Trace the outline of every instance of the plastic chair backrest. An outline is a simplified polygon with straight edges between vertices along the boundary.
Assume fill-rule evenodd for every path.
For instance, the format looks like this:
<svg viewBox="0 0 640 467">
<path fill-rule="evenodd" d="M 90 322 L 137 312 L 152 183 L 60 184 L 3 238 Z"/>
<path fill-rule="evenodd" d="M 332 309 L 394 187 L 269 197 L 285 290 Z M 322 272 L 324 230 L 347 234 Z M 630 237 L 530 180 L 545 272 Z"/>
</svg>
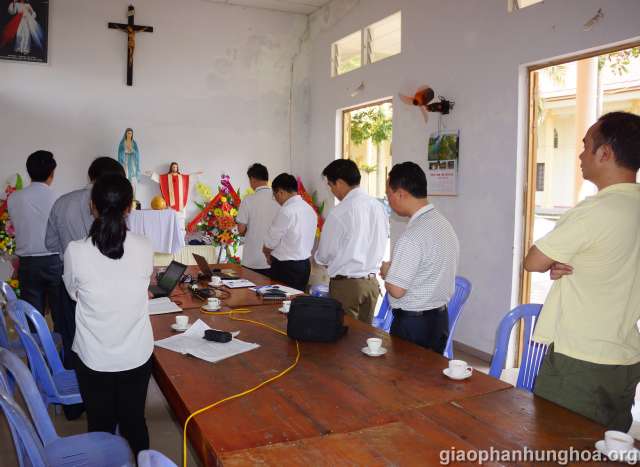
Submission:
<svg viewBox="0 0 640 467">
<path fill-rule="evenodd" d="M 472 290 L 472 286 L 469 280 L 461 276 L 455 276 L 455 288 L 454 293 L 448 304 L 448 310 L 449 326 L 448 324 L 449 333 L 446 346 L 443 354 L 446 358 L 451 359 L 453 358 L 453 339 L 454 331 L 462 310 Z"/>
<path fill-rule="evenodd" d="M 39 347 L 34 338 L 28 330 L 20 321 L 17 317 L 17 313 L 10 311 L 9 313 L 20 340 L 26 352 L 32 374 L 47 404 L 59 399 L 59 395 L 50 369 Z M 14 311 L 18 311 L 21 307 L 20 302 Z"/>
<path fill-rule="evenodd" d="M 18 387 L 36 428 L 41 441 L 45 446 L 59 438 L 52 423 L 46 407 L 41 398 L 38 388 L 29 370 L 23 362 L 15 355 L 11 352 L 4 349 L 0 349 L 0 375 L 8 372 L 16 382 Z"/>
<path fill-rule="evenodd" d="M 499 378 L 505 365 L 511 331 L 518 321 L 523 320 L 523 351 L 516 386 L 533 392 L 533 386 L 548 346 L 532 340 L 536 321 L 542 308 L 542 304 L 524 304 L 516 307 L 507 314 L 502 320 L 497 331 L 496 340 L 496 346 L 489 373 L 493 377 Z"/>
<path fill-rule="evenodd" d="M 17 455 L 21 466 L 25 464 L 23 456 L 28 458 L 32 467 L 46 467 L 45 455 L 43 445 L 39 439 L 32 425 L 22 410 L 9 394 L 2 388 L 0 388 L 0 405 L 6 417 L 8 423 L 11 428 Z"/>
<path fill-rule="evenodd" d="M 377 328 L 389 332 L 393 319 L 393 314 L 391 310 L 388 294 L 389 293 L 385 293 L 381 304 L 378 312 L 373 319 L 372 325 Z"/>
<path fill-rule="evenodd" d="M 0 281 L 0 287 L 5 303 L 1 306 L 0 313 L 0 347 L 10 349 L 10 342 L 5 314 L 11 308 L 15 307 L 17 302 L 17 298 L 12 288 L 5 281 Z"/>
<path fill-rule="evenodd" d="M 152 450 L 144 450 L 139 452 L 137 460 L 138 462 L 138 467 L 177 467 L 177 465 L 163 454 L 158 451 Z"/>
<path fill-rule="evenodd" d="M 51 370 L 55 374 L 65 370 L 50 330 L 44 317 L 28 302 L 22 300 L 18 300 L 18 308 L 21 308 L 26 319 L 31 323 L 32 327 L 37 332 L 41 347 L 45 354 L 46 359 Z"/>
</svg>

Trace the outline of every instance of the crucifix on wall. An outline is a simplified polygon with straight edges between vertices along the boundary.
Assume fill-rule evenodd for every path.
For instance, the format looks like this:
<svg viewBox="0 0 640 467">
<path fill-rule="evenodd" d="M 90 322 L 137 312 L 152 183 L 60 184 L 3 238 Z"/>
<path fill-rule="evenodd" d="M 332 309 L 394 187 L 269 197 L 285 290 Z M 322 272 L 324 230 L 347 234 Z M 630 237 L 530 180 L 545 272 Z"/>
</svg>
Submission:
<svg viewBox="0 0 640 467">
<path fill-rule="evenodd" d="M 133 75 L 133 59 L 135 47 L 135 36 L 137 32 L 153 32 L 153 27 L 149 26 L 142 26 L 134 24 L 134 16 L 135 12 L 134 7 L 130 5 L 127 12 L 128 20 L 127 24 L 108 22 L 108 28 L 113 29 L 117 29 L 126 32 L 128 37 L 127 46 L 127 85 L 132 87 Z"/>
</svg>

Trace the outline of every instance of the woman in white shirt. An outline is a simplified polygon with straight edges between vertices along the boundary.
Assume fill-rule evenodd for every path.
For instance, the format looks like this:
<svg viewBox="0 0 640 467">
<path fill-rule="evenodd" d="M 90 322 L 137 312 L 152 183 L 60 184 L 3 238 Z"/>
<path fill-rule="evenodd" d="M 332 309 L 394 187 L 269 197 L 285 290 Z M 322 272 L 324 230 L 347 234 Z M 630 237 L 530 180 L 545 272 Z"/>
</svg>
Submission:
<svg viewBox="0 0 640 467">
<path fill-rule="evenodd" d="M 149 438 L 144 414 L 147 390 L 151 372 L 151 356 L 153 349 L 153 337 L 148 312 L 148 287 L 153 267 L 153 252 L 150 242 L 145 238 L 127 231 L 126 218 L 132 205 L 133 191 L 130 183 L 123 175 L 109 174 L 101 177 L 95 182 L 91 193 L 92 209 L 95 220 L 86 239 L 70 242 L 64 256 L 64 282 L 71 298 L 76 301 L 76 331 L 72 349 L 78 356 L 76 368 L 80 389 L 87 413 L 88 431 L 115 432 L 116 428 L 129 443 L 136 456 L 139 451 L 149 448 Z"/>
</svg>

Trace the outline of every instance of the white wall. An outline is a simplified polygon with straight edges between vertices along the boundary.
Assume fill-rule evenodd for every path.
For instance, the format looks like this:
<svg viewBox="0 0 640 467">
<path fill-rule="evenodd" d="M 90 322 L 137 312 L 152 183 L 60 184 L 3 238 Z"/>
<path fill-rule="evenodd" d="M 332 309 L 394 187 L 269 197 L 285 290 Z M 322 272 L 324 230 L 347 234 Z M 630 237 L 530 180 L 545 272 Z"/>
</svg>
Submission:
<svg viewBox="0 0 640 467">
<path fill-rule="evenodd" d="M 53 187 L 60 194 L 84 185 L 89 164 L 96 155 L 117 156 L 117 146 L 126 127 L 133 127 L 141 152 L 142 170 L 166 171 L 170 161 L 177 160 L 184 172 L 204 171 L 201 181 L 216 184 L 222 172 L 230 173 L 234 184 L 247 188 L 246 169 L 253 161 L 262 161 L 274 174 L 291 169 L 291 152 L 307 147 L 308 127 L 308 61 L 300 44 L 308 24 L 306 16 L 210 3 L 200 0 L 137 0 L 135 23 L 154 26 L 155 32 L 137 35 L 134 65 L 134 87 L 126 87 L 126 34 L 107 28 L 107 21 L 126 22 L 127 0 L 65 0 L 50 2 L 50 64 L 41 66 L 0 61 L 0 182 L 16 170 L 26 174 L 24 163 L 28 153 L 41 148 L 53 151 L 59 164 Z M 147 178 L 138 189 L 137 196 L 147 208 L 149 199 L 160 192 L 158 186 Z M 293 108 L 295 118 L 291 129 L 289 123 L 291 91 L 299 100 Z M 291 71 L 294 58 L 303 64 Z M 194 206 L 190 203 L 187 219 L 194 213 Z"/>
<path fill-rule="evenodd" d="M 553 0 L 508 15 L 505 0 L 336 0 L 311 17 L 312 54 L 311 59 L 311 147 L 298 163 L 304 168 L 308 186 L 318 188 L 329 199 L 329 195 L 320 178 L 321 169 L 335 157 L 336 110 L 387 96 L 394 96 L 393 162 L 415 160 L 425 168 L 427 137 L 436 127 L 437 118 L 434 114 L 426 126 L 417 109 L 398 103 L 397 93 L 411 94 L 421 84 L 429 83 L 437 93 L 456 101 L 456 107 L 446 121 L 447 128 L 461 130 L 461 151 L 459 197 L 434 197 L 433 202 L 452 222 L 460 239 L 462 250 L 459 273 L 471 279 L 474 288 L 456 333 L 456 339 L 485 352 L 492 352 L 497 324 L 513 303 L 514 252 L 517 266 L 521 257 L 519 231 L 514 225 L 521 215 L 521 188 L 516 185 L 521 174 L 525 143 L 522 133 L 525 127 L 518 105 L 528 102 L 519 92 L 526 88 L 522 65 L 625 40 L 640 35 L 640 3 L 636 0 Z M 402 54 L 335 78 L 330 77 L 330 43 L 390 14 L 402 9 L 403 37 Z M 588 32 L 582 26 L 601 6 L 605 17 Z M 363 80 L 365 90 L 354 98 L 350 95 Z M 403 226 L 394 222 L 392 236 L 396 239 Z"/>
</svg>

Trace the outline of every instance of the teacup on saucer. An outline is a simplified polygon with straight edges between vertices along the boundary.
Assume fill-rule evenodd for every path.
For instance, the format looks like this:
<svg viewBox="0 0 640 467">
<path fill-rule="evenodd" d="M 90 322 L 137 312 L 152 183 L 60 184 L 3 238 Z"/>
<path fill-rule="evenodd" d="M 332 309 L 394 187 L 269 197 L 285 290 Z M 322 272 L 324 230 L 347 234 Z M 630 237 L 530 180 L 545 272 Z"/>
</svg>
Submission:
<svg viewBox="0 0 640 467">
<path fill-rule="evenodd" d="M 183 332 L 189 329 L 190 325 L 189 323 L 185 326 L 184 327 L 180 326 L 176 323 L 174 323 L 170 325 L 172 329 L 177 332 Z"/>
<path fill-rule="evenodd" d="M 204 309 L 206 311 L 213 312 L 222 310 L 220 305 L 214 306 L 209 306 L 208 304 L 204 304 L 203 306 L 202 304 L 202 309 Z"/>
</svg>

